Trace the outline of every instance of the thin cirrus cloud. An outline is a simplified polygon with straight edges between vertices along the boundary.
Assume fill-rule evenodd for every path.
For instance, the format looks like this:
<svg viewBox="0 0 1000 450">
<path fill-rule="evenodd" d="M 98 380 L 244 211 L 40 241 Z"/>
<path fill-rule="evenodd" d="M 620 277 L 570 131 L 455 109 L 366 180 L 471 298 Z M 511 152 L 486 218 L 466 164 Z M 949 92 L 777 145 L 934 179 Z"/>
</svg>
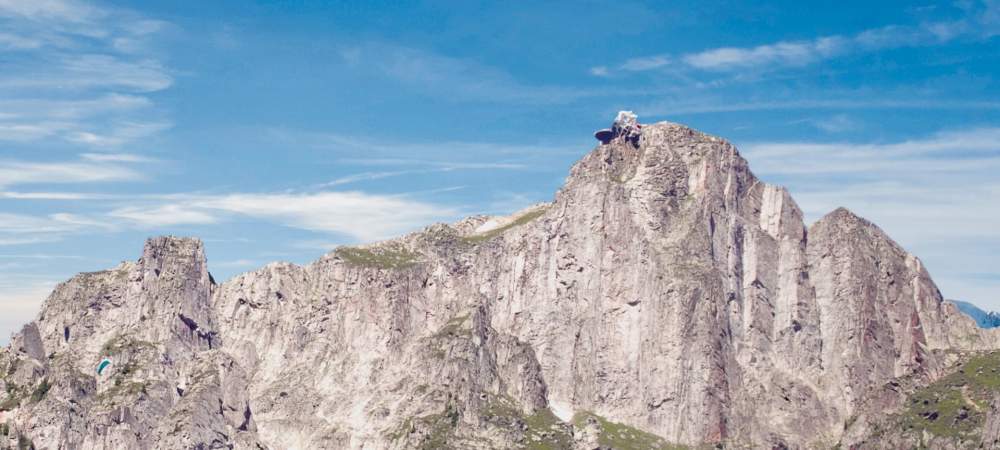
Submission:
<svg viewBox="0 0 1000 450">
<path fill-rule="evenodd" d="M 551 85 L 530 84 L 519 81 L 506 71 L 466 59 L 452 57 L 414 48 L 375 42 L 368 42 L 340 49 L 340 57 L 348 68 L 358 71 L 367 71 L 387 77 L 415 89 L 430 93 L 446 93 L 445 98 L 457 100 L 531 104 L 566 104 L 584 98 L 608 95 L 607 91 L 594 90 Z"/>
<path fill-rule="evenodd" d="M 66 135 L 65 140 L 99 148 L 112 148 L 152 136 L 172 127 L 170 122 L 147 122 L 143 123 L 127 122 L 123 123 L 113 122 L 107 130 L 103 132 L 81 131 L 74 131 Z"/>
<path fill-rule="evenodd" d="M 19 50 L 34 49 L 42 46 L 43 42 L 37 39 L 28 38 L 8 33 L 0 33 L 0 49 L 13 50 Z"/>
<path fill-rule="evenodd" d="M 605 77 L 632 72 L 644 72 L 658 70 L 695 70 L 715 72 L 755 69 L 773 70 L 779 68 L 805 66 L 844 55 L 904 47 L 942 44 L 961 37 L 986 38 L 996 35 L 1000 16 L 1000 6 L 993 2 L 986 2 L 981 9 L 960 20 L 924 23 L 916 26 L 905 26 L 893 25 L 866 30 L 853 35 L 830 35 L 807 40 L 783 41 L 749 47 L 722 47 L 678 55 L 662 54 L 631 58 L 615 67 L 597 66 L 590 69 L 592 75 Z"/>
<path fill-rule="evenodd" d="M 937 133 L 928 137 L 895 143 L 877 144 L 791 142 L 751 143 L 743 146 L 742 150 L 754 165 L 756 171 L 783 176 L 841 172 L 857 174 L 870 173 L 915 175 L 915 171 L 930 173 L 963 172 L 969 170 L 992 173 L 992 169 L 1000 164 L 1000 128 L 988 127 L 968 130 L 951 130 Z"/>
<path fill-rule="evenodd" d="M 123 207 L 109 212 L 109 217 L 127 220 L 135 227 L 157 227 L 166 225 L 207 224 L 223 221 L 232 216 L 240 216 L 275 222 L 290 227 L 319 232 L 345 235 L 360 241 L 373 241 L 388 238 L 416 229 L 429 223 L 456 218 L 460 213 L 457 209 L 412 199 L 407 196 L 379 195 L 358 192 L 323 191 L 310 193 L 233 193 L 215 196 L 201 195 L 176 195 L 170 201 L 149 205 L 135 205 Z"/>
<path fill-rule="evenodd" d="M 99 231 L 113 231 L 117 229 L 116 225 L 91 218 L 69 213 L 56 213 L 42 216 L 37 215 L 6 213 L 0 213 L 0 246 L 14 246 L 58 241 L 69 235 Z"/>
<path fill-rule="evenodd" d="M 105 200 L 117 198 L 118 196 L 110 194 L 96 194 L 72 192 L 29 192 L 7 191 L 0 191 L 0 199 L 27 200 L 54 200 L 58 201 L 73 200 Z"/>
<path fill-rule="evenodd" d="M 148 98 L 136 95 L 111 93 L 84 99 L 60 99 L 10 98 L 0 99 L 0 107 L 6 114 L 0 118 L 50 118 L 54 120 L 72 120 L 131 112 L 152 106 L 152 102 Z"/>
<path fill-rule="evenodd" d="M 382 166 L 400 168 L 392 171 L 368 172 L 350 176 L 339 182 L 335 179 L 332 185 L 348 182 L 362 181 L 367 177 L 384 178 L 390 176 L 458 170 L 537 170 L 546 168 L 547 164 L 539 164 L 540 160 L 579 154 L 579 146 L 568 144 L 531 144 L 472 141 L 452 141 L 426 142 L 381 140 L 334 133 L 315 132 L 281 128 L 270 128 L 265 131 L 265 138 L 282 145 L 291 145 L 321 150 L 334 157 L 337 163 L 359 166 Z"/>
<path fill-rule="evenodd" d="M 0 160 L 0 187 L 27 184 L 61 184 L 107 182 L 120 181 L 134 181 L 143 179 L 144 175 L 135 169 L 124 165 L 85 161 L 51 162 L 7 161 Z"/>
<path fill-rule="evenodd" d="M 749 48 L 719 48 L 691 54 L 684 55 L 681 59 L 685 64 L 691 67 L 704 70 L 731 70 L 750 67 L 771 66 L 802 66 L 846 52 L 851 46 L 851 40 L 838 36 L 820 38 L 810 41 L 788 42 L 781 42 Z"/>
<path fill-rule="evenodd" d="M 368 172 L 364 172 L 341 177 L 319 185 L 316 187 L 331 187 L 360 182 L 377 180 L 394 177 L 426 173 L 431 172 L 426 170 L 402 170 L 398 171 L 390 171 Z"/>
<path fill-rule="evenodd" d="M 163 118 L 147 95 L 173 86 L 173 73 L 147 43 L 170 25 L 165 22 L 147 19 L 128 10 L 112 10 L 74 0 L 42 0 L 34 1 L 0 0 L 0 49 L 6 53 L 0 65 L 0 106 L 4 112 L 0 117 L 0 141 L 98 148 L 119 146 L 158 134 L 172 125 Z"/>
<path fill-rule="evenodd" d="M 950 130 L 922 138 L 890 143 L 850 143 L 768 142 L 743 144 L 740 149 L 757 173 L 766 179 L 788 185 L 810 219 L 814 219 L 839 206 L 847 206 L 867 214 L 890 230 L 890 234 L 908 242 L 936 239 L 966 239 L 988 237 L 1000 245 L 1000 231 L 993 225 L 1000 220 L 1000 208 L 985 207 L 1000 204 L 1000 186 L 995 175 L 1000 168 L 1000 128 L 980 128 L 967 130 Z"/>
<path fill-rule="evenodd" d="M 38 312 L 40 304 L 50 293 L 56 282 L 48 278 L 39 277 L 28 274 L 9 271 L 0 271 L 0 304 L 3 308 L 4 314 L 0 315 L 0 328 L 5 334 L 2 339 L 6 338 L 7 333 L 17 330 L 32 319 Z"/>
<path fill-rule="evenodd" d="M 34 0 L 29 2 L 17 0 L 0 0 L 0 16 L 17 17 L 38 21 L 55 21 L 73 23 L 85 23 L 91 20 L 106 15 L 102 11 L 84 3 L 68 0 Z"/>
<path fill-rule="evenodd" d="M 156 159 L 141 155 L 126 153 L 84 153 L 80 155 L 80 157 L 89 161 L 106 162 L 140 163 L 149 162 L 156 162 Z"/>
<path fill-rule="evenodd" d="M 806 124 L 828 133 L 840 133 L 860 129 L 862 125 L 845 114 L 837 114 L 830 117 L 819 119 L 803 119 L 792 121 L 791 124 Z"/>
<path fill-rule="evenodd" d="M 811 98 L 726 101 L 726 99 L 706 95 L 693 100 L 679 98 L 675 100 L 666 98 L 635 108 L 644 115 L 711 114 L 715 113 L 784 110 L 841 110 L 861 108 L 872 109 L 926 109 L 949 110 L 1000 110 L 1000 101 L 929 98 L 921 98 L 912 94 L 907 98 L 902 94 L 895 94 L 896 98 L 890 97 L 866 97 L 865 92 L 845 91 L 834 95 L 829 94 L 823 98 Z"/>
<path fill-rule="evenodd" d="M 126 59 L 120 55 L 94 54 L 70 55 L 49 55 L 34 64 L 25 64 L 17 72 L 5 77 L 0 77 L 0 88 L 33 89 L 62 89 L 83 90 L 91 88 L 124 90 L 128 92 L 145 93 L 163 90 L 173 85 L 173 79 L 161 62 L 154 59 Z"/>
<path fill-rule="evenodd" d="M 62 213 L 40 216 L 0 213 L 0 245 L 14 245 L 58 241 L 70 235 L 137 229 L 142 230 L 189 225 L 202 226 L 249 218 L 299 229 L 344 236 L 357 241 L 369 242 L 388 238 L 417 229 L 430 223 L 458 218 L 461 212 L 455 208 L 418 200 L 406 195 L 379 195 L 360 192 L 321 191 L 304 193 L 233 193 L 218 195 L 196 194 L 174 194 L 166 195 L 83 197 L 84 200 L 102 199 L 120 204 L 107 213 L 94 212 L 86 216 Z M 71 193 L 0 193 L 0 198 L 8 194 L 16 198 L 59 200 L 78 199 Z"/>
<path fill-rule="evenodd" d="M 742 152 L 761 179 L 787 186 L 810 222 L 843 205 L 876 223 L 908 250 L 924 259 L 946 297 L 972 299 L 989 302 L 997 287 L 975 277 L 985 267 L 991 267 L 1000 248 L 1000 207 L 1000 185 L 995 174 L 1000 168 L 1000 127 L 944 131 L 922 138 L 886 143 L 760 142 L 739 146 Z"/>
<path fill-rule="evenodd" d="M 143 180 L 146 176 L 135 165 L 142 163 L 152 163 L 158 161 L 151 158 L 127 153 L 83 153 L 78 160 L 42 162 L 19 160 L 0 160 L 0 188 L 28 184 L 64 184 L 93 183 Z"/>
</svg>

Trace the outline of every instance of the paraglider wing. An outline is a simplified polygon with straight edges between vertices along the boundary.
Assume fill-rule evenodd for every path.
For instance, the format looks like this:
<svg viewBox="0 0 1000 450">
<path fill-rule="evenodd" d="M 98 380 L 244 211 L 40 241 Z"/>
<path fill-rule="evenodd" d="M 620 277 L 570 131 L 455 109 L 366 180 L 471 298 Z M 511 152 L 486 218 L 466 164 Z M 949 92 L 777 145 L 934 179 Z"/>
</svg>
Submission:
<svg viewBox="0 0 1000 450">
<path fill-rule="evenodd" d="M 99 364 L 96 370 L 98 375 L 102 375 L 103 371 L 109 366 L 111 365 L 111 361 L 107 358 L 104 358 Z"/>
</svg>

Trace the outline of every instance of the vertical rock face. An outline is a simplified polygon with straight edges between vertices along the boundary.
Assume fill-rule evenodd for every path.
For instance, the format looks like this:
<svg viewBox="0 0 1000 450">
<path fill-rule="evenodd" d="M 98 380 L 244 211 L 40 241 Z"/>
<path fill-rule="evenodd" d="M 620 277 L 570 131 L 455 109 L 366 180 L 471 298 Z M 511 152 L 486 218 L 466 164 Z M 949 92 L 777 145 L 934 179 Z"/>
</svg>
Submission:
<svg viewBox="0 0 1000 450">
<path fill-rule="evenodd" d="M 808 255 L 811 265 L 811 279 L 815 287 L 822 316 L 831 318 L 820 325 L 824 344 L 823 360 L 827 370 L 846 381 L 841 398 L 846 408 L 856 405 L 859 397 L 864 395 L 865 389 L 888 378 L 923 372 L 936 366 L 931 351 L 938 349 L 973 349 L 991 345 L 982 341 L 979 333 L 969 327 L 969 320 L 950 303 L 946 303 L 919 260 L 903 250 L 874 225 L 844 209 L 838 209 L 814 224 L 809 231 L 810 240 Z"/>
<path fill-rule="evenodd" d="M 366 247 L 341 248 L 306 266 L 276 263 L 216 285 L 209 274 L 200 241 L 160 237 L 149 241 L 140 259 L 105 272 L 80 275 L 56 288 L 39 315 L 0 355 L 5 390 L 0 407 L 10 428 L 5 440 L 31 439 L 38 448 L 489 448 L 654 448 L 668 444 L 723 444 L 737 448 L 819 448 L 862 441 L 867 425 L 882 409 L 900 407 L 905 395 L 884 387 L 898 378 L 932 381 L 947 371 L 949 352 L 994 349 L 1000 341 L 945 302 L 922 265 L 875 226 L 845 210 L 836 210 L 806 230 L 800 210 L 785 189 L 758 181 L 732 144 L 679 125 L 665 123 L 643 126 L 637 138 L 615 138 L 578 161 L 552 204 L 537 205 L 504 220 L 475 217 Z M 102 375 L 94 369 L 104 357 L 113 363 Z"/>
</svg>

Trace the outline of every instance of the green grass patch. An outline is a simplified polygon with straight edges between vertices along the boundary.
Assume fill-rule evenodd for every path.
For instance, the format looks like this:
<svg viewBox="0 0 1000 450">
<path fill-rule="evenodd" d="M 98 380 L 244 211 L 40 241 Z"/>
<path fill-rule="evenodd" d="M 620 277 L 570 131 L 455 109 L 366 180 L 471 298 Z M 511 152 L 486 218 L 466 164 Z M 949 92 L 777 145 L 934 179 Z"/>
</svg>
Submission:
<svg viewBox="0 0 1000 450">
<path fill-rule="evenodd" d="M 4 378 L 15 373 L 20 363 L 20 360 L 12 357 L 7 366 L 5 372 Z"/>
<path fill-rule="evenodd" d="M 44 399 L 51 388 L 51 386 L 48 381 L 47 378 L 43 378 L 41 382 L 35 388 L 31 395 L 31 403 L 37 403 Z"/>
<path fill-rule="evenodd" d="M 11 382 L 6 382 L 6 398 L 2 401 L 0 401 L 0 411 L 11 411 L 19 407 L 20 403 L 27 395 L 24 389 Z"/>
<path fill-rule="evenodd" d="M 114 385 L 99 395 L 97 399 L 99 402 L 110 405 L 115 405 L 134 398 L 139 395 L 147 393 L 147 384 L 143 382 L 126 381 L 121 379 L 116 379 Z"/>
<path fill-rule="evenodd" d="M 18 450 L 35 450 L 36 448 L 32 440 L 26 436 L 19 434 L 17 440 L 18 444 Z"/>
<path fill-rule="evenodd" d="M 471 335 L 471 329 L 466 329 L 464 326 L 465 322 L 469 319 L 469 314 L 462 314 L 451 318 L 444 326 L 435 333 L 434 337 L 441 338 L 463 336 Z"/>
<path fill-rule="evenodd" d="M 415 265 L 419 260 L 420 255 L 401 247 L 369 248 L 347 247 L 340 247 L 335 250 L 335 255 L 339 257 L 351 265 L 365 267 L 370 267 L 384 269 L 395 269 L 406 268 Z"/>
<path fill-rule="evenodd" d="M 571 449 L 573 442 L 571 428 L 562 422 L 548 409 L 544 409 L 537 411 L 524 419 L 528 429 L 526 434 L 527 442 L 527 448 L 530 450 L 548 450 Z"/>
<path fill-rule="evenodd" d="M 470 315 L 467 313 L 454 316 L 432 335 L 428 338 L 427 347 L 431 355 L 434 359 L 443 360 L 448 358 L 448 349 L 451 345 L 454 339 L 465 340 L 472 338 L 472 331 L 471 326 L 467 326 Z"/>
<path fill-rule="evenodd" d="M 137 395 L 146 393 L 147 387 L 146 383 L 131 380 L 143 368 L 143 364 L 150 361 L 156 348 L 152 343 L 125 336 L 118 334 L 103 345 L 101 352 L 102 356 L 115 356 L 111 366 L 105 370 L 104 376 L 112 376 L 113 385 L 98 396 L 97 401 L 106 404 L 117 404 L 123 401 L 134 399 Z"/>
<path fill-rule="evenodd" d="M 529 223 L 542 216 L 550 207 L 544 206 L 524 214 L 506 225 L 485 232 L 462 237 L 462 241 L 473 244 L 484 242 L 494 238 L 502 234 L 508 230 Z"/>
<path fill-rule="evenodd" d="M 892 417 L 889 426 L 898 426 L 905 432 L 920 435 L 926 432 L 936 436 L 955 438 L 966 440 L 978 440 L 991 400 L 1000 389 L 1000 351 L 974 355 L 954 372 L 927 386 L 919 388 L 908 397 L 903 410 Z"/>
<path fill-rule="evenodd" d="M 420 431 L 422 432 L 418 442 L 407 442 L 407 448 L 415 448 L 423 450 L 460 448 L 454 441 L 454 433 L 461 415 L 450 400 L 444 412 L 440 413 L 406 419 L 399 427 L 385 434 L 388 439 L 393 442 L 412 439 L 411 436 Z"/>
<path fill-rule="evenodd" d="M 135 353 L 145 350 L 154 350 L 155 346 L 153 343 L 132 338 L 119 333 L 111 338 L 102 346 L 101 353 L 102 356 L 111 356 L 121 354 L 127 352 Z"/>
<path fill-rule="evenodd" d="M 6 412 L 7 411 L 11 411 L 15 409 L 19 406 L 21 401 L 21 397 L 14 395 L 9 395 L 4 401 L 0 402 L 0 411 Z"/>
<path fill-rule="evenodd" d="M 622 424 L 610 421 L 593 413 L 581 412 L 575 415 L 573 421 L 574 425 L 580 428 L 586 428 L 588 421 L 595 420 L 600 428 L 598 443 L 602 446 L 612 448 L 616 450 L 691 450 L 691 447 L 669 443 L 664 439 L 656 435 Z"/>
<path fill-rule="evenodd" d="M 408 418 L 408 419 L 396 429 L 386 434 L 386 436 L 390 442 L 394 442 L 404 438 L 415 431 L 412 419 Z"/>
<path fill-rule="evenodd" d="M 549 409 L 540 410 L 530 415 L 525 415 L 515 404 L 513 400 L 506 396 L 492 399 L 488 405 L 480 412 L 486 420 L 506 428 L 524 428 L 524 448 L 530 450 L 567 450 L 572 449 L 573 440 L 571 426 L 560 421 Z"/>
<path fill-rule="evenodd" d="M 430 431 L 419 444 L 417 448 L 421 450 L 426 450 L 449 449 L 454 448 L 449 442 L 454 434 L 460 415 L 453 405 L 449 402 L 445 412 L 416 419 L 416 421 L 422 424 Z"/>
</svg>

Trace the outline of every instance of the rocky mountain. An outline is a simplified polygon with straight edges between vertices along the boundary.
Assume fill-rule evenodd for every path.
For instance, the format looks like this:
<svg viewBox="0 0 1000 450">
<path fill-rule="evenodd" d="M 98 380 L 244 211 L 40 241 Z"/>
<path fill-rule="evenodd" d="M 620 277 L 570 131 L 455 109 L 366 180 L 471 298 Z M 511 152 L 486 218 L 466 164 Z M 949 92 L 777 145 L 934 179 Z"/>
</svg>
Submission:
<svg viewBox="0 0 1000 450">
<path fill-rule="evenodd" d="M 900 448 L 931 443 L 944 448 L 995 448 L 1000 400 L 992 400 L 1000 335 L 981 328 L 942 297 L 922 264 L 871 223 L 841 208 L 806 228 L 801 211 L 785 189 L 758 180 L 732 144 L 671 122 L 620 130 L 576 164 L 555 199 L 505 218 L 473 217 L 371 245 L 339 248 L 307 266 L 277 262 L 218 284 L 210 275 L 201 241 L 167 236 L 148 240 L 139 259 L 102 272 L 81 274 L 57 286 L 38 315 L 0 353 L 0 447 L 66 449 L 149 448 L 399 449 L 426 448 L 632 449 L 719 448 Z"/>
<path fill-rule="evenodd" d="M 1000 327 L 1000 314 L 992 311 L 985 311 L 971 303 L 957 300 L 949 300 L 953 303 L 964 313 L 972 318 L 981 328 L 993 328 Z"/>
</svg>

